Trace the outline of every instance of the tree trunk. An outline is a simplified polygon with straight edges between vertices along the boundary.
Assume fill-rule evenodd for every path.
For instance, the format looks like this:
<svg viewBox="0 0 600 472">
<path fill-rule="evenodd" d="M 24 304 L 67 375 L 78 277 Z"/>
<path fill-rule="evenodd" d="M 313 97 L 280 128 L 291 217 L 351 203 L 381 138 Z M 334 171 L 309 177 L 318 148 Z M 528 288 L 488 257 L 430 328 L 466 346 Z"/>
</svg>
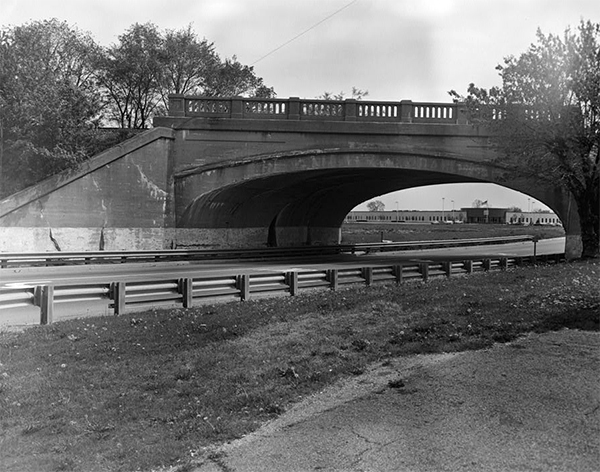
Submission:
<svg viewBox="0 0 600 472">
<path fill-rule="evenodd" d="M 600 205 L 600 196 L 597 188 L 592 187 L 581 194 L 575 196 L 580 222 L 582 246 L 582 258 L 595 258 L 600 256 L 600 235 L 599 231 L 600 217 L 599 211 Z"/>
</svg>

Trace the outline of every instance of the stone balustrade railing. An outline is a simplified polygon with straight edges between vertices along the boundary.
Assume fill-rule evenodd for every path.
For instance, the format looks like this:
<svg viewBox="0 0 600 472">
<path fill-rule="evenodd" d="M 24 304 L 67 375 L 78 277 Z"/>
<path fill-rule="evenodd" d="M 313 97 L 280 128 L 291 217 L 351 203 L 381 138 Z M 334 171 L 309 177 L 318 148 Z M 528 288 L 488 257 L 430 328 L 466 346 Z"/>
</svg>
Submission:
<svg viewBox="0 0 600 472">
<path fill-rule="evenodd" d="M 267 99 L 234 97 L 230 98 L 171 95 L 169 99 L 169 117 L 195 117 L 241 119 L 309 120 L 380 122 L 467 124 L 467 111 L 465 105 L 460 103 L 426 103 L 403 100 L 399 102 L 380 102 L 349 99 L 342 101 L 292 98 L 282 99 Z"/>
</svg>

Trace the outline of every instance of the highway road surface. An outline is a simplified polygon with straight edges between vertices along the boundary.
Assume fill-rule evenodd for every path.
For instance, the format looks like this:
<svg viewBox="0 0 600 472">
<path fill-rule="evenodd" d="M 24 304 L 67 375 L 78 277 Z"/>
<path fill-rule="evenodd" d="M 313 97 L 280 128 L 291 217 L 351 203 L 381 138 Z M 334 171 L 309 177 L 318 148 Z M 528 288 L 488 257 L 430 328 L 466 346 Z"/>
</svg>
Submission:
<svg viewBox="0 0 600 472">
<path fill-rule="evenodd" d="M 362 265 L 389 265 L 414 260 L 458 260 L 472 257 L 525 256 L 534 255 L 534 242 L 520 242 L 510 244 L 452 248 L 446 248 L 412 251 L 383 252 L 372 254 L 347 254 L 317 257 L 264 260 L 220 260 L 164 263 L 144 263 L 18 268 L 0 269 L 0 287 L 23 287 L 54 284 L 58 286 L 88 283 L 102 283 L 176 279 L 188 277 L 227 275 L 244 273 L 251 274 L 300 270 L 335 268 Z M 104 299 L 73 304 L 56 305 L 55 310 L 54 321 L 83 316 L 104 315 L 112 314 L 113 310 L 108 307 L 108 300 Z M 0 310 L 0 329 L 39 323 L 39 308 L 32 306 Z M 536 249 L 536 255 L 560 253 L 564 251 L 565 237 L 538 241 Z M 148 305 L 126 308 L 132 310 L 148 309 Z"/>
</svg>

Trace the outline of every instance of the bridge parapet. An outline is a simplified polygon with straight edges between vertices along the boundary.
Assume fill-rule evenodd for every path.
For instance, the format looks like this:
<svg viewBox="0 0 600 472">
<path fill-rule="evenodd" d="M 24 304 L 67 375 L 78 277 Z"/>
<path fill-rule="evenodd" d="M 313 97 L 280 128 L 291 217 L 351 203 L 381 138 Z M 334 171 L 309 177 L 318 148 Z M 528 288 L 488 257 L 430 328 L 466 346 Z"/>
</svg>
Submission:
<svg viewBox="0 0 600 472">
<path fill-rule="evenodd" d="M 342 101 L 292 98 L 282 99 L 269 99 L 234 97 L 228 98 L 196 96 L 173 95 L 169 96 L 169 117 L 195 117 L 241 119 L 251 119 L 343 121 L 455 124 L 464 124 L 468 123 L 466 106 L 461 103 L 448 103 L 414 102 L 407 100 L 396 102 L 362 101 L 350 99 Z"/>
</svg>

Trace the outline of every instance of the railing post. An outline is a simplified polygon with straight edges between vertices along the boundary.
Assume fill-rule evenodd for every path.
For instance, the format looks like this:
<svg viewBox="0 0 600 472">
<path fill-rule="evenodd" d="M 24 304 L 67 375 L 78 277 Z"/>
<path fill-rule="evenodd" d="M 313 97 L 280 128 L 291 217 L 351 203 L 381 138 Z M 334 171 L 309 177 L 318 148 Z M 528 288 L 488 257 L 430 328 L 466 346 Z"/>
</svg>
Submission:
<svg viewBox="0 0 600 472">
<path fill-rule="evenodd" d="M 371 286 L 373 282 L 373 267 L 363 267 L 361 271 L 362 272 L 362 276 L 365 280 L 366 287 L 367 286 Z"/>
<path fill-rule="evenodd" d="M 299 97 L 290 97 L 288 101 L 288 119 L 291 120 L 300 120 L 300 101 Z"/>
<path fill-rule="evenodd" d="M 231 118 L 236 119 L 240 119 L 244 117 L 243 102 L 243 98 L 241 97 L 233 97 L 231 100 Z"/>
<path fill-rule="evenodd" d="M 54 286 L 50 285 L 48 286 L 42 286 L 40 296 L 40 324 L 43 325 L 51 324 L 53 320 L 54 306 L 53 307 L 54 291 Z"/>
<path fill-rule="evenodd" d="M 336 269 L 329 269 L 327 272 L 327 279 L 330 283 L 330 288 L 334 291 L 338 289 L 338 270 Z"/>
<path fill-rule="evenodd" d="M 472 260 L 466 260 L 463 262 L 463 266 L 467 274 L 471 274 L 473 271 L 473 265 Z"/>
<path fill-rule="evenodd" d="M 427 262 L 422 262 L 424 263 L 420 263 L 420 269 L 424 283 L 428 281 L 429 273 L 429 263 Z"/>
<path fill-rule="evenodd" d="M 500 269 L 502 270 L 506 270 L 508 265 L 508 258 L 506 257 L 501 257 L 500 260 Z"/>
<path fill-rule="evenodd" d="M 191 308 L 193 305 L 193 278 L 183 278 L 179 280 L 179 290 L 182 295 L 183 299 L 183 308 Z"/>
<path fill-rule="evenodd" d="M 185 116 L 185 95 L 178 95 L 174 94 L 169 96 L 169 105 L 168 116 Z"/>
<path fill-rule="evenodd" d="M 400 121 L 403 122 L 408 122 L 408 123 L 412 122 L 413 116 L 412 117 L 413 109 L 413 102 L 410 100 L 402 100 L 400 103 Z"/>
<path fill-rule="evenodd" d="M 291 271 L 286 273 L 286 283 L 289 287 L 290 293 L 291 296 L 295 296 L 297 294 L 298 290 L 298 273 L 294 271 Z"/>
<path fill-rule="evenodd" d="M 356 121 L 357 117 L 357 99 L 346 99 L 344 102 L 344 121 Z"/>
<path fill-rule="evenodd" d="M 111 289 L 111 298 L 113 299 L 114 309 L 114 314 L 117 315 L 123 314 L 125 310 L 126 300 L 126 282 L 113 282 Z"/>
<path fill-rule="evenodd" d="M 483 259 L 483 267 L 484 271 L 489 271 L 491 267 L 491 259 L 487 258 L 485 259 Z"/>
<path fill-rule="evenodd" d="M 456 103 L 454 108 L 456 115 L 456 124 L 468 124 L 468 110 L 466 104 L 462 102 L 458 103 Z"/>
<path fill-rule="evenodd" d="M 447 277 L 451 277 L 452 275 L 452 262 L 450 261 L 448 261 L 444 263 L 444 270 L 446 274 Z"/>
<path fill-rule="evenodd" d="M 240 291 L 240 297 L 242 301 L 247 301 L 250 297 L 250 278 L 248 274 L 242 274 L 237 276 L 237 287 Z"/>
<path fill-rule="evenodd" d="M 395 277 L 397 285 L 398 284 L 402 284 L 403 282 L 403 266 L 401 265 L 395 265 L 393 268 L 393 273 Z"/>
</svg>

